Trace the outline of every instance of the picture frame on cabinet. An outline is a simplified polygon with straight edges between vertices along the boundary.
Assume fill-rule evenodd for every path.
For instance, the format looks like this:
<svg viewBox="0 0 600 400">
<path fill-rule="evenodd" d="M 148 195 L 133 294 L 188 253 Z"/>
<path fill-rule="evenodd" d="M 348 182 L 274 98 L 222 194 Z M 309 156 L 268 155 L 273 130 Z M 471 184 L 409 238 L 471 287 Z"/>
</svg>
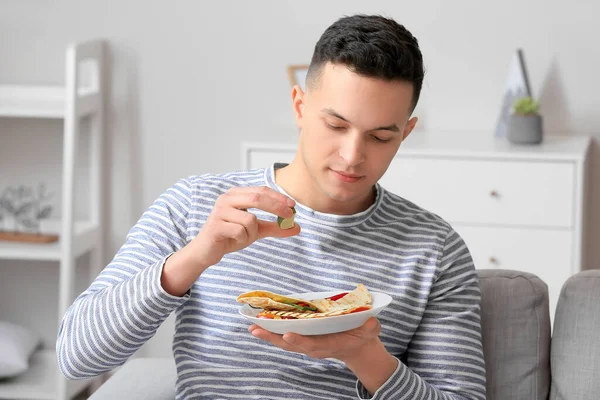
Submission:
<svg viewBox="0 0 600 400">
<path fill-rule="evenodd" d="M 513 55 L 509 68 L 509 72 L 505 84 L 505 88 L 500 113 L 497 122 L 495 132 L 495 136 L 499 138 L 506 137 L 509 118 L 511 113 L 512 107 L 517 99 L 525 97 L 532 97 L 532 92 L 530 84 L 529 77 L 525 62 L 524 51 L 519 48 Z"/>
<path fill-rule="evenodd" d="M 309 66 L 308 64 L 297 64 L 295 65 L 289 65 L 287 68 L 289 80 L 292 87 L 297 85 L 305 92 L 305 88 L 306 78 Z"/>
</svg>

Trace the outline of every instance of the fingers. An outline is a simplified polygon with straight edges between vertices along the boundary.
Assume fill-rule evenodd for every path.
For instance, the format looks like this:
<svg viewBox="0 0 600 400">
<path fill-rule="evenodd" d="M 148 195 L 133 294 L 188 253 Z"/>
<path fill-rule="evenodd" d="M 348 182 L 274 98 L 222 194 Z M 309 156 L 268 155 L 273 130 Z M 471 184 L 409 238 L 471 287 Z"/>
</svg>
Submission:
<svg viewBox="0 0 600 400">
<path fill-rule="evenodd" d="M 233 208 L 224 208 L 219 215 L 222 221 L 226 222 L 222 227 L 222 237 L 235 239 L 237 242 L 242 243 L 248 241 L 254 241 L 258 236 L 258 229 L 257 218 L 254 214 Z"/>
<path fill-rule="evenodd" d="M 371 317 L 360 327 L 355 329 L 365 332 L 375 333 L 376 331 L 377 335 L 380 331 L 380 324 L 379 320 L 375 317 Z"/>
<path fill-rule="evenodd" d="M 241 224 L 246 227 L 247 237 L 252 241 L 268 237 L 274 237 L 285 238 L 300 234 L 300 227 L 296 224 L 290 229 L 281 229 L 277 223 L 258 220 L 255 218 L 245 217 L 242 215 L 254 215 L 245 211 L 249 208 L 253 208 L 260 209 L 285 218 L 293 217 L 293 212 L 291 208 L 295 206 L 295 202 L 287 196 L 268 187 L 236 187 L 231 189 L 218 200 L 216 207 L 220 209 L 219 214 L 224 221 Z M 241 238 L 242 234 L 231 228 L 233 234 Z"/>
<path fill-rule="evenodd" d="M 258 220 L 257 222 L 258 230 L 257 234 L 258 240 L 267 237 L 274 237 L 285 238 L 293 236 L 299 234 L 301 229 L 299 225 L 296 222 L 293 227 L 289 229 L 281 229 L 276 222 L 270 222 Z"/>
<path fill-rule="evenodd" d="M 246 211 L 228 207 L 223 207 L 218 214 L 221 220 L 229 223 L 222 227 L 222 237 L 234 239 L 240 243 L 247 240 L 253 241 L 267 237 L 275 237 L 284 238 L 293 236 L 300 233 L 300 228 L 296 223 L 294 227 L 287 229 L 281 229 L 276 222 L 270 222 L 257 219 L 256 215 Z M 239 225 L 245 229 L 243 233 L 239 228 L 229 225 Z"/>
<path fill-rule="evenodd" d="M 266 341 L 284 350 L 305 354 L 312 358 L 328 358 L 332 357 L 342 360 L 345 354 L 354 353 L 360 348 L 376 339 L 380 331 L 380 322 L 374 316 L 368 320 L 361 327 L 345 332 L 323 335 L 305 336 L 293 333 L 287 333 L 283 335 L 274 334 L 256 325 L 249 326 L 249 330 L 253 336 Z"/>
<path fill-rule="evenodd" d="M 219 227 L 219 233 L 220 239 L 232 239 L 241 244 L 248 242 L 249 236 L 248 232 L 244 225 L 233 223 L 227 222 L 223 222 Z"/>
<path fill-rule="evenodd" d="M 303 353 L 318 357 L 319 353 L 323 351 L 334 350 L 339 343 L 339 337 L 334 334 L 326 335 L 304 336 L 292 333 L 286 333 L 282 338 L 287 344 L 295 347 L 301 349 Z"/>
<path fill-rule="evenodd" d="M 346 332 L 323 335 L 317 335 L 308 337 L 292 333 L 285 334 L 282 338 L 288 344 L 300 349 L 305 353 L 313 353 L 318 352 L 324 349 L 334 349 L 342 343 L 344 339 L 350 337 L 357 338 L 361 340 L 369 340 L 378 336 L 380 331 L 380 323 L 375 317 L 370 317 L 362 326 Z"/>
<path fill-rule="evenodd" d="M 286 195 L 266 186 L 250 186 L 248 187 L 233 187 L 227 192 L 234 194 L 253 194 L 257 193 L 270 196 L 279 201 L 286 203 L 288 207 L 293 207 L 296 203 Z"/>
<path fill-rule="evenodd" d="M 282 340 L 286 343 L 286 346 L 294 348 L 296 352 L 308 355 L 309 357 L 319 359 L 333 357 L 339 352 L 340 348 L 344 348 L 346 342 L 341 341 L 340 334 L 321 335 L 305 336 L 292 333 L 287 333 L 282 336 Z"/>
<path fill-rule="evenodd" d="M 379 320 L 375 317 L 370 317 L 363 325 L 359 327 L 349 331 L 345 332 L 346 334 L 355 336 L 360 337 L 370 338 L 374 337 L 379 336 L 380 331 L 381 327 Z"/>
<path fill-rule="evenodd" d="M 259 327 L 251 326 L 249 330 L 253 336 L 257 338 L 268 342 L 282 349 L 287 351 L 301 353 L 301 349 L 289 344 L 283 339 L 282 335 L 275 334 L 271 332 L 265 330 Z"/>
<path fill-rule="evenodd" d="M 220 201 L 225 203 L 233 208 L 242 209 L 256 208 L 279 216 L 284 218 L 291 217 L 293 213 L 291 208 L 295 206 L 294 200 L 268 187 L 237 187 L 231 189 L 224 195 L 220 197 Z"/>
<path fill-rule="evenodd" d="M 285 195 L 267 187 L 236 187 L 218 197 L 211 212 L 199 233 L 191 243 L 199 253 L 203 254 L 202 259 L 210 261 L 209 265 L 213 265 L 223 258 L 225 254 L 241 250 L 254 242 L 260 237 L 272 236 L 285 238 L 299 233 L 299 227 L 283 231 L 276 223 L 266 223 L 258 220 L 256 215 L 247 211 L 250 208 L 260 209 L 283 218 L 293 217 L 294 213 L 292 209 L 295 205 L 294 201 Z"/>
<path fill-rule="evenodd" d="M 367 329 L 373 332 L 376 332 L 378 336 L 381 330 L 381 324 L 379 320 L 375 317 L 370 317 L 367 321 L 364 326 L 366 330 Z"/>
</svg>

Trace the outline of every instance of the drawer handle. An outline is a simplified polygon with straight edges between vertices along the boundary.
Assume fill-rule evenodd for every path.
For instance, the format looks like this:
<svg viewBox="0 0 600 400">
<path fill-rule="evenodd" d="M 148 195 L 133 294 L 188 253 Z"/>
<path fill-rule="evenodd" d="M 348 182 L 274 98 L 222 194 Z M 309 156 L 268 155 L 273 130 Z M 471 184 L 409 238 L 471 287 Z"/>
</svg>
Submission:
<svg viewBox="0 0 600 400">
<path fill-rule="evenodd" d="M 495 264 L 497 265 L 499 264 L 498 259 L 494 258 L 496 257 L 491 257 L 490 256 L 489 261 L 491 264 Z"/>
<path fill-rule="evenodd" d="M 495 198 L 499 198 L 500 197 L 499 193 L 495 190 L 491 190 L 490 192 L 490 196 Z"/>
</svg>

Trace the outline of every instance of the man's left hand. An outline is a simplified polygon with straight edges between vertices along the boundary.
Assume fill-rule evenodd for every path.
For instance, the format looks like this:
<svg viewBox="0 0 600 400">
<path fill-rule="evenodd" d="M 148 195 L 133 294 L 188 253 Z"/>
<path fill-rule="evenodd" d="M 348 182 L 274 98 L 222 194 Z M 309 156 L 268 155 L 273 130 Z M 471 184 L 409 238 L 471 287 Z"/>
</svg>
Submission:
<svg viewBox="0 0 600 400">
<path fill-rule="evenodd" d="M 283 335 L 275 334 L 265 330 L 257 325 L 250 326 L 249 329 L 253 336 L 266 341 L 284 350 L 304 354 L 312 358 L 320 359 L 329 358 L 334 358 L 346 363 L 362 354 L 370 348 L 378 348 L 380 344 L 379 336 L 381 329 L 380 322 L 373 317 L 368 320 L 361 327 L 351 330 L 343 332 L 323 335 L 307 336 L 291 333 L 287 333 Z"/>
</svg>

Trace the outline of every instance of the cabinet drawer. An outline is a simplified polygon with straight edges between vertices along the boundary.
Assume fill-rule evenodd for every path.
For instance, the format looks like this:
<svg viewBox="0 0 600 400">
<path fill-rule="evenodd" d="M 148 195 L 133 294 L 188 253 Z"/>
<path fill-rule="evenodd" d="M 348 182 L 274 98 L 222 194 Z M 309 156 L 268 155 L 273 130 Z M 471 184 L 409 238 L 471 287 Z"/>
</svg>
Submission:
<svg viewBox="0 0 600 400">
<path fill-rule="evenodd" d="M 398 156 L 394 160 L 381 181 L 382 185 L 393 192 L 439 215 L 450 222 L 461 223 L 494 224 L 539 227 L 571 227 L 573 223 L 574 164 L 564 162 L 491 161 Z"/>
<path fill-rule="evenodd" d="M 548 285 L 551 315 L 553 315 L 561 288 L 564 283 L 572 274 L 572 232 L 567 230 L 556 230 L 503 228 L 471 227 L 454 224 L 454 228 L 465 241 L 473 258 L 476 269 L 508 269 L 534 273 Z"/>
</svg>

